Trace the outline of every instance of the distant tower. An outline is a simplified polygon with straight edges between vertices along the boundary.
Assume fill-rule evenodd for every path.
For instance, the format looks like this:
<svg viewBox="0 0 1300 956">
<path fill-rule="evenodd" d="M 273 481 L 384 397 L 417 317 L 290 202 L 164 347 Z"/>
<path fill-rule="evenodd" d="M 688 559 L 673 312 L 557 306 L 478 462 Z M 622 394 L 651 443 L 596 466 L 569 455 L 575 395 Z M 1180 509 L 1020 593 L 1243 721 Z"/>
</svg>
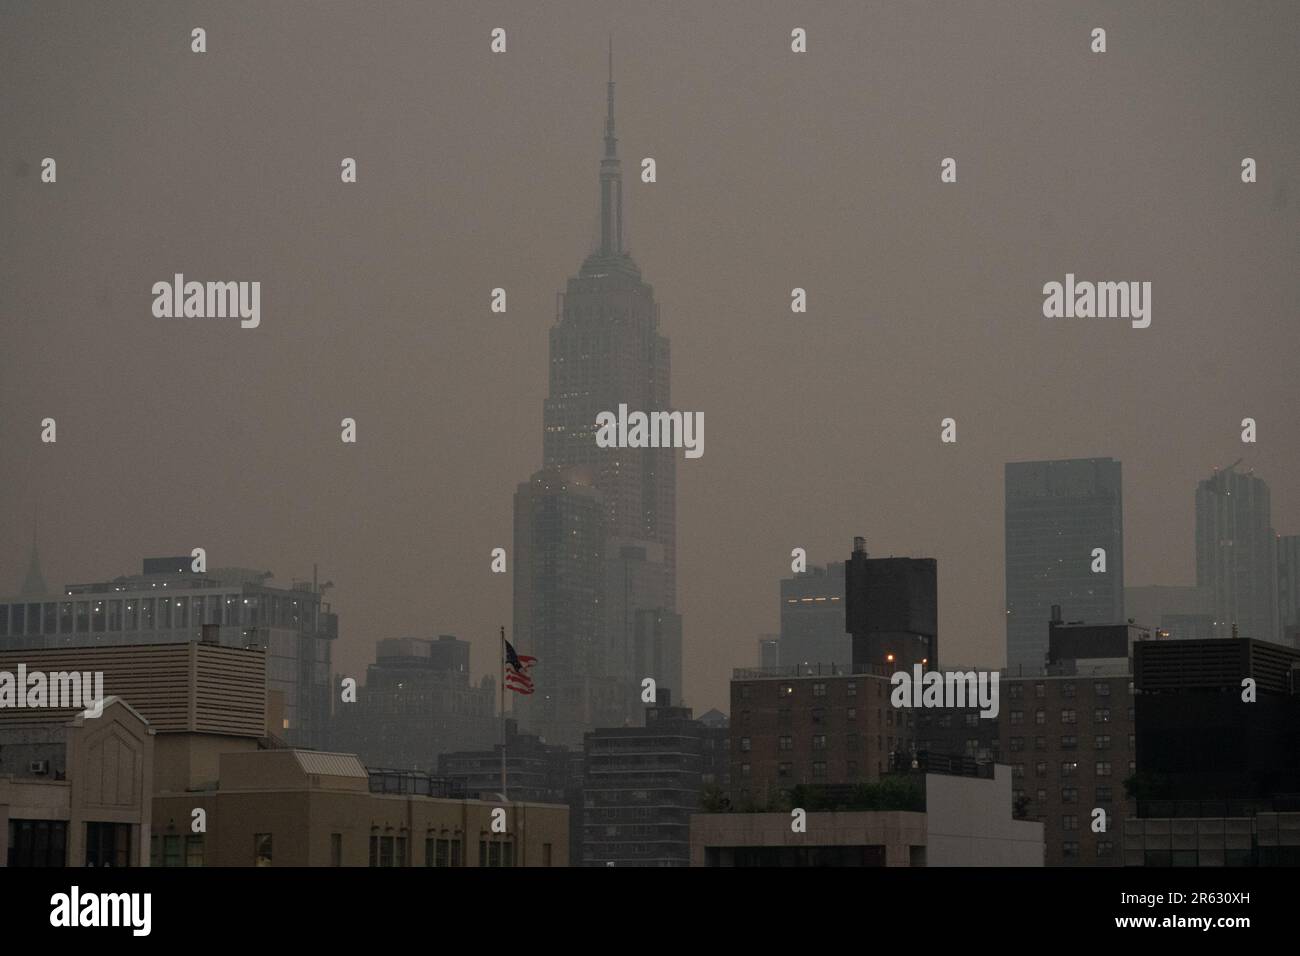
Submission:
<svg viewBox="0 0 1300 956">
<path fill-rule="evenodd" d="M 640 679 L 654 675 L 661 685 L 679 689 L 681 622 L 676 612 L 675 450 L 671 448 L 600 448 L 595 441 L 600 412 L 670 410 L 670 343 L 660 332 L 654 293 L 625 247 L 621 163 L 617 152 L 611 43 L 603 154 L 599 164 L 600 243 L 566 284 L 549 337 L 549 387 L 543 410 L 543 469 L 517 491 L 515 512 L 514 635 L 522 652 L 538 657 L 535 696 L 514 701 L 521 725 L 551 742 L 581 746 L 584 732 L 598 726 L 617 726 L 641 714 Z"/>
<path fill-rule="evenodd" d="M 22 596 L 42 596 L 49 593 L 45 579 L 42 573 L 36 535 L 36 531 L 34 526 L 28 569 L 20 592 Z"/>
<path fill-rule="evenodd" d="M 1201 481 L 1196 492 L 1196 552 L 1197 584 L 1210 592 L 1215 637 L 1230 637 L 1235 625 L 1241 636 L 1269 641 L 1278 641 L 1277 574 L 1277 540 L 1271 526 L 1269 485 L 1252 474 L 1237 473 L 1234 465 L 1215 473 L 1211 478 Z"/>
<path fill-rule="evenodd" d="M 1113 624 L 1124 622 L 1124 586 L 1122 482 L 1121 462 L 1109 458 L 1008 462 L 1005 467 L 1005 569 L 1007 660 L 1012 676 L 1030 676 L 1042 673 L 1049 645 L 1049 619 L 1052 605 L 1062 605 L 1072 618 L 1094 624 Z M 1106 572 L 1092 572 L 1096 548 L 1105 550 Z"/>
</svg>

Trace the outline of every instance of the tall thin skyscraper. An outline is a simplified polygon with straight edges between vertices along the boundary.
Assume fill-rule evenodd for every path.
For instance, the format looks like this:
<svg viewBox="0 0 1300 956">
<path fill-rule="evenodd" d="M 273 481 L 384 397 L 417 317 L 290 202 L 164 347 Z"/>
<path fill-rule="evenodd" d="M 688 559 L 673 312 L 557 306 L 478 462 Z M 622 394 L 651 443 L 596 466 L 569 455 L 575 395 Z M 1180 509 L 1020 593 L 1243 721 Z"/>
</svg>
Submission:
<svg viewBox="0 0 1300 956">
<path fill-rule="evenodd" d="M 1061 605 L 1065 619 L 1102 625 L 1124 622 L 1122 473 L 1120 462 L 1107 458 L 1006 463 L 1005 484 L 1007 660 L 1012 676 L 1040 674 L 1047 650 L 1052 605 Z M 1104 551 L 1105 571 L 1094 571 L 1096 548 Z"/>
<path fill-rule="evenodd" d="M 1197 584 L 1210 590 L 1215 637 L 1231 637 L 1236 624 L 1238 636 L 1270 641 L 1278 640 L 1277 585 L 1277 543 L 1271 524 L 1270 492 L 1266 483 L 1250 473 L 1240 474 L 1233 465 L 1200 482 L 1196 494 L 1196 514 Z"/>
<path fill-rule="evenodd" d="M 621 402 L 632 411 L 670 410 L 670 352 L 668 340 L 658 332 L 659 313 L 652 286 L 642 280 L 640 270 L 624 246 L 621 162 L 617 155 L 614 114 L 614 87 L 611 56 L 603 157 L 600 163 L 601 245 L 585 261 L 561 297 L 561 316 L 550 332 L 550 386 L 544 409 L 544 466 L 594 465 L 593 482 L 604 498 L 612 537 L 653 542 L 662 547 L 665 600 L 669 610 L 676 609 L 675 488 L 675 456 L 671 449 L 601 449 L 595 443 L 597 415 L 603 411 L 617 412 Z"/>
<path fill-rule="evenodd" d="M 649 676 L 681 698 L 681 623 L 676 611 L 675 450 L 670 448 L 600 448 L 595 441 L 600 412 L 670 410 L 670 343 L 659 331 L 654 293 L 625 247 L 621 171 L 614 120 L 614 88 L 611 51 L 604 144 L 599 175 L 600 243 L 567 284 L 550 337 L 549 393 L 544 403 L 543 470 L 516 494 L 515 635 L 522 649 L 537 658 L 535 697 L 518 701 L 521 725 L 553 742 L 581 746 L 583 730 L 622 724 L 641 714 L 640 681 Z M 593 508 L 601 517 L 598 528 L 586 517 Z"/>
</svg>

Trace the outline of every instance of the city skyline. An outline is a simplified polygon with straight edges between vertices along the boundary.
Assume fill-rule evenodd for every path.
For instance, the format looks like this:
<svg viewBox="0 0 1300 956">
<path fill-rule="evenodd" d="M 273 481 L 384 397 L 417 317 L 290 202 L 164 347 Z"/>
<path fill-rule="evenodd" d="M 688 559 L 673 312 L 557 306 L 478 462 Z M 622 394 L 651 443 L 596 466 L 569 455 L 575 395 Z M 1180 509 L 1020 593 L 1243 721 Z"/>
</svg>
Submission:
<svg viewBox="0 0 1300 956">
<path fill-rule="evenodd" d="M 725 705 L 731 669 L 752 661 L 754 639 L 777 629 L 776 590 L 799 546 L 814 566 L 844 559 L 851 534 L 867 534 L 873 555 L 924 555 L 938 560 L 946 658 L 999 665 L 1005 640 L 1001 479 L 1007 461 L 1109 456 L 1125 463 L 1125 585 L 1195 583 L 1194 487 L 1241 455 L 1271 487 L 1274 531 L 1300 533 L 1292 371 L 1297 121 L 1277 23 L 1168 21 L 1152 10 L 1107 12 L 1114 47 L 1098 73 L 1071 20 L 1048 12 L 1026 24 L 1009 11 L 825 11 L 809 26 L 817 58 L 787 58 L 777 11 L 701 10 L 688 36 L 636 4 L 592 11 L 583 31 L 528 10 L 513 13 L 512 54 L 490 61 L 469 13 L 408 11 L 423 31 L 382 27 L 353 10 L 264 9 L 250 22 L 213 10 L 206 26 L 259 64 L 246 79 L 219 82 L 191 68 L 186 16 L 151 18 L 129 10 L 131 60 L 89 37 L 122 29 L 107 13 L 60 8 L 0 37 L 0 54 L 16 67 L 0 199 L 17 223 L 0 238 L 7 274 L 0 296 L 13 337 L 0 373 L 2 579 L 17 588 L 26 576 L 34 520 L 50 586 L 133 573 L 142 557 L 206 548 L 214 564 L 271 568 L 282 586 L 320 566 L 341 621 L 335 668 L 360 678 L 382 638 L 453 633 L 471 642 L 474 677 L 495 673 L 497 628 L 511 619 L 512 574 L 490 574 L 491 549 L 512 547 L 510 496 L 542 459 L 537 430 L 557 278 L 595 244 L 589 168 L 599 137 L 608 34 L 617 48 L 628 233 L 662 308 L 661 328 L 673 341 L 676 404 L 710 414 L 709 454 L 678 465 L 678 609 L 687 623 L 682 700 L 698 711 Z M 176 273 L 263 281 L 261 326 L 247 330 L 153 318 L 149 286 Z M 1132 272 L 1155 289 L 1151 328 L 1042 319 L 1044 281 Z M 336 64 L 362 26 L 392 55 L 362 81 Z M 263 145 L 253 156 L 212 130 L 253 98 L 240 133 Z M 1253 55 L 1223 63 L 1205 55 L 1226 35 Z M 1260 182 L 1248 187 L 1236 175 L 1241 155 L 1260 159 Z M 38 184 L 41 157 L 59 156 L 58 187 Z M 958 183 L 940 187 L 939 161 L 950 154 L 961 163 Z M 356 187 L 338 184 L 339 158 L 359 158 Z M 1212 91 L 1188 122 L 1186 83 Z M 988 112 L 986 100 L 1025 96 L 1024 110 Z M 42 90 L 31 49 L 64 85 Z M 657 184 L 632 175 L 646 155 L 659 161 Z M 809 313 L 790 314 L 789 290 L 808 289 Z M 342 417 L 357 419 L 357 446 L 338 442 Z M 58 419 L 58 444 L 39 443 L 39 422 Z M 1242 445 L 1240 420 L 1259 421 L 1259 443 Z M 905 107 L 881 91 L 888 77 L 909 91 Z M 494 287 L 509 290 L 507 314 L 488 311 Z M 939 442 L 943 417 L 957 418 L 957 444 Z M 751 574 L 719 575 L 740 550 Z M 151 117 L 156 126 L 114 122 L 114 112 Z M 323 50 L 279 67 L 281 50 Z M 170 80 L 163 87 L 140 62 L 161 62 Z M 1007 266 L 987 274 L 969 250 Z"/>
</svg>

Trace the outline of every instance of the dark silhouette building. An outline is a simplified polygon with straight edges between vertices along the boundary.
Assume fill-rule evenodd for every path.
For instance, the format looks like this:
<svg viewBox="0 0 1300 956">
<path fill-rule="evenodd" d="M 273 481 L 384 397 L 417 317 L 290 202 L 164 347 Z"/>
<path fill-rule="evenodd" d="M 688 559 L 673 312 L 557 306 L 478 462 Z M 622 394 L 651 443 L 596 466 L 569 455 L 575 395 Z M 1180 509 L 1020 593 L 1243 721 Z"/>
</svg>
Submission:
<svg viewBox="0 0 1300 956">
<path fill-rule="evenodd" d="M 846 627 L 852 638 L 852 668 L 855 673 L 871 673 L 882 667 L 891 671 L 909 669 L 915 663 L 935 669 L 938 663 L 937 624 L 937 562 L 933 559 L 889 558 L 869 558 L 863 537 L 855 537 L 853 554 L 845 567 L 845 593 Z"/>
</svg>

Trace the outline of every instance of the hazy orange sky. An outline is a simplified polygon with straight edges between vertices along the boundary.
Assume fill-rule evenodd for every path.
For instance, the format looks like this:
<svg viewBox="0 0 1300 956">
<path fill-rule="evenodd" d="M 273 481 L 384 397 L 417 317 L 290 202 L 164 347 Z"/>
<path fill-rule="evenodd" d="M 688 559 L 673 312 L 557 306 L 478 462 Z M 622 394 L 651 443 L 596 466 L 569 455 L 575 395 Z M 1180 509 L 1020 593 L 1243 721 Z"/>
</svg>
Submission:
<svg viewBox="0 0 1300 956">
<path fill-rule="evenodd" d="M 1297 342 L 1300 7 L 1293 4 L 876 3 L 744 3 L 7 3 L 0 10 L 0 448 L 0 590 L 18 590 L 37 511 L 47 580 L 54 586 L 139 572 L 141 557 L 207 549 L 210 564 L 269 568 L 283 586 L 320 568 L 342 622 L 334 669 L 358 674 L 386 635 L 452 633 L 473 641 L 475 671 L 496 673 L 496 627 L 510 621 L 511 577 L 488 572 L 491 548 L 512 545 L 512 492 L 541 464 L 541 414 L 556 296 L 594 242 L 608 34 L 614 37 L 629 246 L 656 294 L 673 351 L 673 403 L 708 418 L 705 456 L 678 464 L 679 593 L 685 628 L 686 703 L 726 709 L 730 668 L 755 664 L 757 636 L 778 630 L 778 585 L 797 545 L 816 563 L 845 558 L 859 533 L 873 552 L 938 558 L 941 646 L 949 663 L 1003 662 L 1003 462 L 1111 455 L 1124 463 L 1127 584 L 1192 583 L 1195 483 L 1241 456 L 1271 485 L 1275 530 L 1300 534 Z M 178 272 L 198 280 L 260 280 L 262 324 L 153 318 L 151 285 Z M 1152 282 L 1152 324 L 1042 318 L 1042 286 L 1070 272 L 1082 279 Z M 789 52 L 792 27 L 808 29 L 809 53 Z M 357 419 L 358 444 L 339 442 L 341 418 Z M 341 158 L 357 158 L 359 182 L 340 183 Z M 1258 445 L 1240 443 L 1244 416 L 1258 419 Z M 43 417 L 58 420 L 58 444 L 39 443 Z M 507 29 L 508 53 L 489 53 L 489 31 Z M 939 421 L 957 419 L 958 443 L 940 444 Z M 794 286 L 809 290 L 806 316 L 788 308 Z M 658 183 L 636 177 L 643 156 L 657 159 Z M 940 184 L 939 162 L 957 159 L 958 183 Z M 207 29 L 208 53 L 190 53 L 192 27 Z M 508 313 L 488 311 L 495 286 L 508 289 Z M 43 157 L 57 158 L 58 183 L 40 183 Z M 1241 183 L 1242 157 L 1258 160 L 1259 182 Z M 1108 52 L 1089 52 L 1094 26 L 1107 28 Z"/>
</svg>

